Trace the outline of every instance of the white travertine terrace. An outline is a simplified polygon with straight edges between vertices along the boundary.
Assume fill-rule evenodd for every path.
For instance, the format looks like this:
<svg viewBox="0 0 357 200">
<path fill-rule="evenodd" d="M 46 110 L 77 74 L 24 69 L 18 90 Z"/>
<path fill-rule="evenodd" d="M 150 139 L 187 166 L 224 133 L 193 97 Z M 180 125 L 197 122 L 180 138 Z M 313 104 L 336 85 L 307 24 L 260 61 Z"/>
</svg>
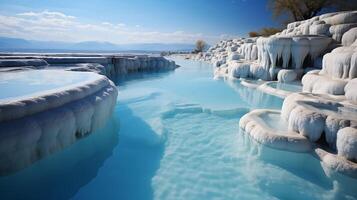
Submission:
<svg viewBox="0 0 357 200">
<path fill-rule="evenodd" d="M 101 75 L 91 74 L 92 76 L 86 80 L 79 83 L 57 88 L 57 89 L 46 90 L 42 92 L 31 94 L 33 95 L 26 95 L 8 99 L 0 99 L 0 122 L 21 118 L 30 115 L 47 110 L 64 105 L 70 102 L 81 99 L 87 96 L 97 92 L 109 86 L 113 89 L 116 90 L 113 83 L 107 78 Z M 62 72 L 57 75 L 64 77 L 61 78 L 66 79 L 66 75 L 68 75 L 75 72 Z M 54 72 L 56 71 L 42 70 L 41 69 L 41 73 Z M 2 76 L 6 76 L 10 74 L 4 73 Z M 82 72 L 75 75 L 80 76 Z M 16 73 L 15 71 L 10 73 Z M 23 73 L 27 72 L 20 72 Z"/>
<path fill-rule="evenodd" d="M 115 106 L 118 92 L 116 87 L 110 79 L 133 72 L 149 70 L 153 71 L 164 70 L 172 70 L 178 67 L 175 63 L 159 56 L 131 56 L 68 54 L 2 54 L 0 58 L 0 75 L 6 78 L 10 73 L 14 76 L 21 74 L 20 78 L 34 72 L 50 75 L 57 74 L 57 79 L 65 79 L 69 77 L 78 76 L 86 78 L 73 84 L 65 84 L 56 88 L 48 89 L 38 92 L 7 98 L 0 99 L 0 175 L 7 175 L 25 167 L 36 161 L 62 149 L 74 143 L 81 138 L 104 126 L 111 116 Z"/>
<path fill-rule="evenodd" d="M 211 62 L 217 67 L 215 73 L 216 77 L 224 77 L 260 79 L 267 81 L 276 80 L 283 83 L 288 83 L 302 79 L 303 93 L 295 93 L 291 91 L 283 91 L 269 86 L 275 82 L 267 82 L 254 87 L 268 93 L 285 98 L 281 112 L 268 110 L 254 110 L 242 117 L 240 121 L 240 127 L 253 139 L 269 147 L 289 151 L 309 151 L 322 161 L 322 165 L 355 178 L 357 177 L 357 31 L 357 11 L 349 11 L 347 12 L 328 13 L 303 21 L 290 23 L 285 30 L 270 37 L 263 37 L 243 39 L 237 39 L 222 41 L 209 49 L 206 54 L 200 54 L 195 58 Z M 273 113 L 275 114 L 275 118 L 265 117 Z M 283 125 L 284 129 L 276 128 Z"/>
<path fill-rule="evenodd" d="M 297 72 L 295 71 L 297 70 L 292 70 L 282 69 L 278 72 L 277 76 L 277 80 L 280 82 L 292 82 L 296 80 L 297 80 L 298 76 L 299 76 Z"/>
<path fill-rule="evenodd" d="M 357 161 L 357 128 L 347 127 L 339 130 L 337 136 L 337 146 L 338 154 L 343 157 L 348 158 L 346 159 Z"/>
<path fill-rule="evenodd" d="M 292 131 L 282 130 L 277 130 L 276 127 L 272 127 L 267 124 L 264 118 L 264 115 L 273 114 L 280 114 L 280 111 L 270 110 L 265 110 L 259 109 L 261 110 L 256 110 L 252 111 L 245 115 L 240 119 L 239 125 L 244 131 L 249 133 L 252 138 L 260 143 L 270 147 L 282 150 L 292 151 L 297 152 L 307 152 L 311 151 L 312 147 L 312 143 L 306 138 L 296 132 Z"/>
<path fill-rule="evenodd" d="M 328 46 L 332 40 L 331 38 L 324 36 L 314 36 L 310 35 L 306 36 L 292 36 L 294 37 L 278 35 L 266 38 L 262 37 L 256 38 L 256 44 L 251 43 L 243 44 L 238 48 L 237 52 L 232 52 L 226 53 L 218 50 L 219 56 L 204 58 L 212 61 L 218 67 L 217 71 L 224 76 L 226 75 L 224 68 L 233 68 L 236 70 L 240 68 L 244 68 L 244 71 L 227 75 L 239 78 L 243 78 L 247 77 L 266 80 L 276 80 L 278 72 L 282 69 L 290 69 L 299 71 L 299 75 L 307 59 L 311 63 L 319 61 L 318 58 L 321 54 Z M 245 73 L 247 68 L 249 73 Z M 208 55 L 216 55 L 211 53 Z M 239 65 L 237 65 L 237 61 L 239 61 Z"/>
<path fill-rule="evenodd" d="M 299 36 L 290 37 L 276 36 L 265 38 L 261 37 L 256 40 L 256 44 L 250 43 L 244 44 L 235 52 L 222 53 L 221 48 L 218 52 L 219 56 L 204 58 L 212 61 L 217 67 L 222 66 L 216 70 L 221 71 L 224 76 L 224 68 L 231 67 L 236 69 L 242 67 L 246 68 L 247 64 L 249 67 L 249 77 L 267 80 L 272 80 L 276 79 L 277 72 L 282 68 L 286 69 L 288 68 L 297 70 L 302 68 L 305 58 L 309 57 L 309 59 L 314 61 L 318 57 L 331 41 L 331 38 L 319 36 L 305 36 L 307 37 Z M 242 73 L 230 74 L 237 78 L 245 77 L 247 75 L 245 71 Z M 241 65 L 237 66 L 237 61 L 240 61 Z M 208 55 L 214 55 L 216 54 L 210 53 Z M 226 44 L 222 46 L 228 45 Z"/>
<path fill-rule="evenodd" d="M 80 138 L 103 126 L 110 117 L 116 103 L 117 94 L 117 90 L 114 84 L 104 76 L 92 73 L 90 78 L 81 82 L 41 92 L 9 99 L 0 100 L 0 159 L 0 174 L 7 174 L 27 166 L 35 161 L 64 148 L 73 143 Z M 66 75 L 74 73 L 80 77 L 83 72 L 60 72 L 61 78 L 66 79 Z M 7 72 L 2 75 L 6 76 Z"/>
<path fill-rule="evenodd" d="M 324 167 L 324 171 L 329 173 L 334 172 L 342 173 L 343 174 L 353 178 L 357 178 L 357 167 L 356 163 L 348 160 L 343 157 L 337 155 L 329 152 L 321 148 L 315 148 L 313 154 L 318 159 L 321 161 L 321 165 Z"/>
<path fill-rule="evenodd" d="M 324 136 L 326 141 L 332 149 L 335 149 L 337 134 L 338 130 L 345 127 L 353 127 L 357 126 L 357 105 L 351 104 L 342 97 L 337 98 L 337 97 L 327 95 L 306 93 L 296 93 L 288 96 L 284 101 L 281 117 L 288 122 L 288 129 L 296 131 L 310 139 L 311 141 L 315 142 Z"/>
<path fill-rule="evenodd" d="M 357 104 L 357 94 L 356 90 L 357 86 L 357 79 L 353 79 L 349 81 L 348 82 L 345 87 L 344 89 L 345 91 L 345 95 L 346 97 L 351 103 L 356 104 Z"/>
<path fill-rule="evenodd" d="M 288 69 L 297 71 L 297 76 L 295 80 L 301 78 L 304 72 L 303 68 L 319 67 L 322 60 L 322 55 L 330 51 L 341 43 L 345 46 L 350 46 L 354 41 L 356 36 L 357 18 L 357 11 L 330 13 L 314 17 L 308 20 L 290 23 L 286 29 L 270 37 L 264 37 L 228 40 L 224 40 L 212 47 L 205 53 L 196 55 L 197 59 L 212 62 L 217 68 L 216 76 L 232 76 L 236 78 L 249 78 L 268 80 L 276 80 L 278 73 L 281 69 Z M 232 70 L 235 73 L 228 73 Z M 246 72 L 249 67 L 249 73 Z M 226 68 L 234 68 L 230 70 Z"/>
<path fill-rule="evenodd" d="M 72 71 L 90 71 L 104 75 L 105 75 L 109 78 L 114 78 L 131 72 L 144 71 L 172 70 L 178 67 L 175 62 L 160 56 L 155 56 L 139 55 L 135 56 L 131 55 L 99 54 L 12 54 L 0 54 L 0 70 L 5 71 L 29 69 L 50 68 L 57 68 Z"/>
<path fill-rule="evenodd" d="M 284 98 L 293 93 L 294 93 L 293 91 L 289 91 L 273 87 L 272 86 L 271 84 L 275 84 L 278 82 L 269 81 L 271 82 L 266 82 L 258 86 L 257 89 L 258 89 L 266 93 L 276 96 L 281 97 L 279 98 Z"/>
<path fill-rule="evenodd" d="M 343 96 L 338 97 L 325 94 L 295 93 L 290 95 L 284 100 L 283 107 L 281 112 L 272 110 L 255 110 L 250 112 L 242 117 L 239 123 L 245 134 L 247 134 L 256 141 L 264 145 L 277 149 L 298 152 L 309 152 L 314 153 L 321 160 L 323 165 L 328 167 L 333 170 L 355 178 L 357 177 L 357 149 L 357 105 L 351 103 Z M 278 117 L 269 119 L 263 116 L 273 113 Z M 324 140 L 328 146 L 319 143 Z M 277 128 L 282 126 L 285 128 Z"/>
<path fill-rule="evenodd" d="M 40 66 L 45 66 L 49 64 L 44 60 L 42 59 L 20 59 L 22 60 L 16 59 L 3 59 L 5 60 L 0 60 L 0 67 L 14 67 L 31 66 L 37 67 Z"/>
<path fill-rule="evenodd" d="M 36 69 L 41 69 L 48 65 L 48 64 L 45 60 L 41 59 L 37 59 L 35 58 L 33 59 L 0 59 L 0 72 L 5 71 L 15 71 L 19 70 Z"/>
<path fill-rule="evenodd" d="M 357 151 L 357 105 L 351 103 L 345 96 L 333 96 L 326 94 L 294 93 L 285 98 L 280 116 L 280 120 L 285 121 L 286 131 L 279 130 L 273 126 L 267 127 L 265 120 L 261 115 L 267 114 L 272 111 L 259 110 L 250 112 L 241 119 L 240 126 L 245 132 L 258 142 L 273 148 L 292 151 L 301 151 L 300 147 L 296 145 L 294 132 L 307 140 L 312 144 L 317 143 L 311 146 L 314 152 L 320 152 L 316 154 L 323 163 L 325 165 L 337 171 L 353 177 L 357 177 L 357 165 L 356 161 Z M 319 145 L 320 141 L 325 141 L 328 146 L 323 145 Z M 281 140 L 281 134 L 285 135 L 286 140 Z M 270 119 L 274 124 L 276 122 Z"/>
<path fill-rule="evenodd" d="M 302 82 L 304 86 L 303 90 L 307 92 L 322 93 L 326 93 L 336 95 L 345 95 L 345 87 L 349 81 L 351 81 L 357 77 L 357 42 L 356 38 L 357 32 L 357 28 L 353 28 L 346 32 L 343 37 L 344 44 L 350 46 L 342 46 L 335 49 L 330 53 L 325 54 L 323 58 L 323 65 L 322 70 L 318 71 L 318 70 L 309 72 L 303 77 Z M 352 42 L 353 39 L 356 40 Z"/>
</svg>

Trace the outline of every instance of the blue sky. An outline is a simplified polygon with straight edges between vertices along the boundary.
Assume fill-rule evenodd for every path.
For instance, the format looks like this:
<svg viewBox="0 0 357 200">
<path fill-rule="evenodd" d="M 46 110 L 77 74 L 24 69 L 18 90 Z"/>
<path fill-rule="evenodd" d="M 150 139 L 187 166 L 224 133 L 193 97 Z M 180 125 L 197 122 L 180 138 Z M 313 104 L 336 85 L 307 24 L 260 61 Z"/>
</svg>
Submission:
<svg viewBox="0 0 357 200">
<path fill-rule="evenodd" d="M 278 23 L 274 22 L 268 9 L 266 0 L 0 0 L 0 35 L 24 38 L 26 39 L 47 40 L 70 41 L 74 42 L 92 40 L 119 43 L 150 43 L 155 42 L 172 43 L 190 43 L 197 39 L 202 38 L 212 43 L 223 37 L 246 36 L 247 32 L 268 26 L 278 26 Z"/>
</svg>

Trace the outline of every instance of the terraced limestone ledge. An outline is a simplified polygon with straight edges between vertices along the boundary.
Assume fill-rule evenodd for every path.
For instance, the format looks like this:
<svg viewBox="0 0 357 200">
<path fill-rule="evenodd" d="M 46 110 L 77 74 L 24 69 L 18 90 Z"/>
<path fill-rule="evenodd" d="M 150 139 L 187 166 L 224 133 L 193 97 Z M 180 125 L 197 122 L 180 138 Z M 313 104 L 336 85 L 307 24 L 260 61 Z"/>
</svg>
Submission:
<svg viewBox="0 0 357 200">
<path fill-rule="evenodd" d="M 274 81 L 267 81 L 256 88 L 268 94 L 270 94 L 284 99 L 285 98 L 291 94 L 295 93 L 293 92 L 298 92 L 302 89 L 298 87 L 300 86 L 294 85 L 292 83 L 281 83 Z M 277 87 L 279 86 L 280 83 L 283 86 L 285 84 L 286 86 L 295 87 L 293 91 Z M 275 87 L 272 86 L 276 85 L 275 86 Z"/>
<path fill-rule="evenodd" d="M 173 70 L 179 66 L 172 61 L 160 56 L 150 55 L 97 54 L 87 54 L 51 53 L 47 54 L 37 53 L 2 53 L 0 57 L 0 77 L 7 81 L 15 81 L 25 79 L 30 74 L 35 75 L 32 81 L 43 81 L 39 84 L 47 85 L 42 78 L 49 79 L 48 83 L 58 82 L 62 83 L 74 76 L 85 78 L 81 81 L 77 80 L 70 84 L 65 84 L 55 88 L 41 90 L 12 97 L 0 99 L 0 175 L 5 175 L 14 172 L 27 166 L 38 160 L 62 149 L 100 128 L 107 122 L 113 112 L 117 96 L 117 88 L 111 80 L 116 80 L 116 78 L 133 72 L 150 71 Z M 3 91 L 6 97 L 7 86 L 3 85 Z M 32 82 L 28 84 L 31 89 Z M 22 90 L 18 86 L 13 87 Z M 11 76 L 16 78 L 10 80 Z"/>
<path fill-rule="evenodd" d="M 357 178 L 357 109 L 356 105 L 350 103 L 345 97 L 341 97 L 304 93 L 295 93 L 288 96 L 284 101 L 282 111 L 266 110 L 255 110 L 243 116 L 240 121 L 240 127 L 254 140 L 271 148 L 282 150 L 297 152 L 305 152 L 312 153 L 315 157 L 321 161 L 323 166 L 329 169 L 352 177 Z"/>
<path fill-rule="evenodd" d="M 283 130 L 279 130 L 269 125 L 266 120 L 267 115 L 271 114 L 278 115 L 280 114 L 280 111 L 274 110 L 260 109 L 256 109 L 243 116 L 240 120 L 239 123 L 240 128 L 250 135 L 253 139 L 262 144 L 268 146 L 272 148 L 289 151 L 298 152 L 307 152 L 311 151 L 312 147 L 312 143 L 305 137 L 293 131 Z"/>
<path fill-rule="evenodd" d="M 282 83 L 275 81 L 268 81 L 254 80 L 246 79 L 240 78 L 242 79 L 236 79 L 240 81 L 240 84 L 248 88 L 251 88 L 259 90 L 267 94 L 273 95 L 283 99 L 287 97 L 289 95 L 295 92 L 301 92 L 302 88 L 300 86 L 297 82 L 286 83 Z M 223 77 L 227 80 L 236 80 L 235 78 L 227 77 Z M 282 87 L 284 86 L 291 87 L 291 89 L 287 89 Z"/>
<path fill-rule="evenodd" d="M 299 80 L 306 72 L 311 71 L 306 69 L 311 68 L 319 70 L 323 67 L 320 73 L 312 77 L 310 81 L 305 81 L 306 90 L 321 91 L 328 91 L 332 94 L 341 94 L 348 78 L 355 78 L 355 56 L 351 55 L 355 52 L 355 45 L 357 26 L 357 11 L 348 11 L 344 12 L 328 13 L 307 20 L 294 22 L 287 25 L 286 29 L 274 35 L 267 37 L 238 38 L 227 40 L 223 40 L 210 48 L 207 52 L 196 54 L 195 59 L 208 61 L 218 68 L 215 76 L 229 76 L 237 78 L 245 78 L 260 79 L 268 81 L 277 80 L 284 82 Z M 341 81 L 333 83 L 333 79 L 327 79 L 326 75 L 332 75 L 336 78 L 341 79 Z M 319 80 L 315 86 L 316 79 L 320 79 Z M 341 66 L 334 67 L 337 63 Z M 318 82 L 324 82 L 324 84 L 319 84 Z"/>
<path fill-rule="evenodd" d="M 357 178 L 357 164 L 354 162 L 350 161 L 343 157 L 330 152 L 325 150 L 322 148 L 315 148 L 313 154 L 316 158 L 320 160 L 323 167 L 325 167 L 325 172 L 334 173 L 332 172 L 337 172 L 348 176 L 353 178 Z"/>
<path fill-rule="evenodd" d="M 344 127 L 350 127 L 357 128 L 357 105 L 349 103 L 344 96 L 337 97 L 328 95 L 305 93 L 294 93 L 286 98 L 284 101 L 281 114 L 282 119 L 288 122 L 288 128 L 297 132 L 309 138 L 310 141 L 315 142 L 323 138 L 328 143 L 330 148 L 335 149 L 336 145 L 337 132 Z"/>
<path fill-rule="evenodd" d="M 51 70 L 39 70 L 38 73 L 53 73 L 59 76 L 56 78 L 65 80 L 67 76 L 75 74 L 77 76 L 87 76 L 86 80 L 73 84 L 34 93 L 8 98 L 0 99 L 0 175 L 5 175 L 14 172 L 27 166 L 38 160 L 62 149 L 72 144 L 82 137 L 91 133 L 104 125 L 111 116 L 115 106 L 117 97 L 117 90 L 114 84 L 105 76 L 87 72 L 74 72 Z M 2 76 L 7 76 L 10 74 L 3 72 Z M 20 73 L 26 73 L 31 71 L 24 71 Z M 18 74 L 18 72 L 10 72 L 14 74 Z"/>
<path fill-rule="evenodd" d="M 307 92 L 318 93 L 322 93 L 336 95 L 345 95 L 345 88 L 347 84 L 357 78 L 357 40 L 355 40 L 357 36 L 357 27 L 348 31 L 344 34 L 342 38 L 345 45 L 340 47 L 336 48 L 330 53 L 325 54 L 323 58 L 323 65 L 321 70 L 315 70 L 308 73 L 303 77 L 302 82 L 304 86 L 304 91 Z M 352 40 L 354 41 L 352 44 Z"/>
<path fill-rule="evenodd" d="M 173 61 L 160 56 L 150 55 L 132 55 L 110 54 L 69 54 L 65 53 L 61 54 L 36 54 L 32 53 L 28 54 L 24 53 L 9 53 L 7 54 L 0 54 L 0 71 L 15 71 L 33 69 L 61 69 L 69 71 L 86 71 L 98 73 L 106 76 L 111 79 L 115 79 L 116 77 L 124 75 L 128 73 L 142 71 L 152 71 L 173 70 L 179 66 Z"/>
</svg>

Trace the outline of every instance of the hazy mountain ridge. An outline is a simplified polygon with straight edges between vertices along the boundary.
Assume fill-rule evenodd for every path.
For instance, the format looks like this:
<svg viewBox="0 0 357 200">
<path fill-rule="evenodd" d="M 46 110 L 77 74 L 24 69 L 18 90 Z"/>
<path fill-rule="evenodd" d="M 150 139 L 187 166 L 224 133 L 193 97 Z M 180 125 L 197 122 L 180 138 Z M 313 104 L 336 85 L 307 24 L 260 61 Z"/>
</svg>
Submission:
<svg viewBox="0 0 357 200">
<path fill-rule="evenodd" d="M 170 44 L 162 43 L 148 43 L 126 44 L 116 44 L 108 42 L 91 41 L 87 41 L 75 43 L 66 42 L 50 41 L 27 40 L 18 38 L 0 37 L 0 50 L 4 50 L 8 51 L 15 50 L 73 50 L 78 51 L 82 50 L 87 51 L 190 51 L 194 49 L 194 44 L 176 43 L 168 43 Z"/>
</svg>

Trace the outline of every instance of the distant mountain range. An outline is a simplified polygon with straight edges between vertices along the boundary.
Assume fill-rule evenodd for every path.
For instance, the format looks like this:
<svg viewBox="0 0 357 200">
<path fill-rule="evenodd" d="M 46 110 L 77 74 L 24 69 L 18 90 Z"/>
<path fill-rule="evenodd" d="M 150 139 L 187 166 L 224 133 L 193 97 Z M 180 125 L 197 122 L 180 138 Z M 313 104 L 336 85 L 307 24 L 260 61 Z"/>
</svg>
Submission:
<svg viewBox="0 0 357 200">
<path fill-rule="evenodd" d="M 194 44 L 169 43 L 171 44 L 161 43 L 146 43 L 124 44 L 115 44 L 108 42 L 88 41 L 84 42 L 72 43 L 68 42 L 46 41 L 28 40 L 16 38 L 0 37 L 0 51 L 25 51 L 48 50 L 55 51 L 55 50 L 66 51 L 66 50 L 73 51 L 124 51 L 122 52 L 129 51 L 190 51 L 194 49 Z"/>
</svg>

